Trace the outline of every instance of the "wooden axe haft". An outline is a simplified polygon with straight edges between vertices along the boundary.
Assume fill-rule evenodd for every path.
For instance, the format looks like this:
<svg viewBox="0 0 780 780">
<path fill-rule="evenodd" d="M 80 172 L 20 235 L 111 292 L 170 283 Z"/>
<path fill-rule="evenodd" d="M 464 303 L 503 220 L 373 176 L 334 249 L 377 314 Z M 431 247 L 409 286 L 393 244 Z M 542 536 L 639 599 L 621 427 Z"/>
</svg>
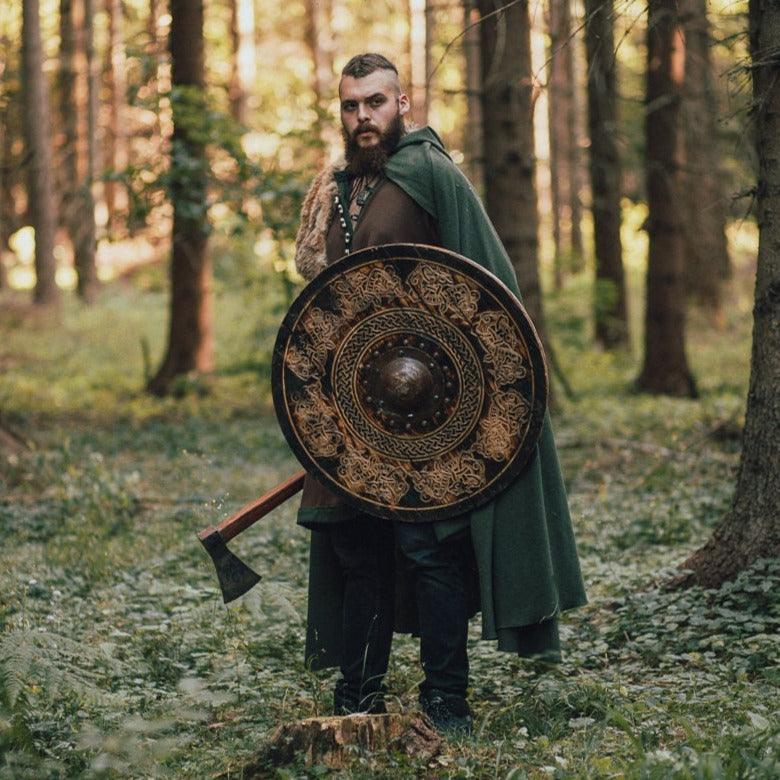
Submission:
<svg viewBox="0 0 780 780">
<path fill-rule="evenodd" d="M 215 565 L 224 602 L 229 603 L 251 589 L 261 578 L 227 548 L 226 543 L 245 530 L 282 503 L 297 493 L 303 486 L 305 472 L 301 471 L 251 503 L 246 505 L 217 525 L 204 528 L 197 535 Z"/>
</svg>

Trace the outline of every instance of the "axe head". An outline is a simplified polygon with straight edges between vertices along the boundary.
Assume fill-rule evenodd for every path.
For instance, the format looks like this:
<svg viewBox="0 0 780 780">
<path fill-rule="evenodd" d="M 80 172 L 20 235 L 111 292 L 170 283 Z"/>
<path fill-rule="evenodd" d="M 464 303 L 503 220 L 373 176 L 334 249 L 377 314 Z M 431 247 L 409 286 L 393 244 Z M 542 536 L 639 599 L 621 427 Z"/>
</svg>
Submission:
<svg viewBox="0 0 780 780">
<path fill-rule="evenodd" d="M 210 526 L 198 534 L 199 539 L 211 558 L 215 566 L 224 602 L 229 603 L 249 591 L 262 578 L 228 549 L 224 540 L 216 528 Z"/>
</svg>

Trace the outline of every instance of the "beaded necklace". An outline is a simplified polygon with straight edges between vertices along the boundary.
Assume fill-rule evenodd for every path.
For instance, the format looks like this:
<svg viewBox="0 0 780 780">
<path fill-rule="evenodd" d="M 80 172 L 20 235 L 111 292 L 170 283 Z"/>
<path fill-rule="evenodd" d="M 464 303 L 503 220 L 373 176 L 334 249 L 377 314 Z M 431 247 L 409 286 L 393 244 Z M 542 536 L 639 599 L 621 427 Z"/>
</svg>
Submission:
<svg viewBox="0 0 780 780">
<path fill-rule="evenodd" d="M 354 228 L 365 205 L 383 178 L 379 175 L 368 179 L 364 177 L 357 177 L 351 185 L 349 201 L 346 205 L 346 209 L 339 194 L 334 195 L 334 204 L 338 213 L 339 221 L 344 233 L 345 254 L 350 254 Z"/>
</svg>

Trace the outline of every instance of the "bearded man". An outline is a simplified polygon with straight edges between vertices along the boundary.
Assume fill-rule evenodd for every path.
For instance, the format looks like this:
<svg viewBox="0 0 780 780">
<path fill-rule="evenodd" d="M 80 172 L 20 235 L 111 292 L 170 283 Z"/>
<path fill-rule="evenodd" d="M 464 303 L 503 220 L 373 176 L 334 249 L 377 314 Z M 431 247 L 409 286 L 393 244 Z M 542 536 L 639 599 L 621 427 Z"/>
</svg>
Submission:
<svg viewBox="0 0 780 780">
<path fill-rule="evenodd" d="M 441 731 L 464 733 L 471 729 L 471 714 L 466 698 L 468 683 L 467 629 L 469 618 L 481 610 L 483 639 L 498 639 L 498 649 L 528 656 L 560 657 L 557 618 L 561 611 L 586 603 L 565 493 L 549 420 L 545 420 L 535 455 L 520 476 L 496 498 L 463 517 L 430 523 L 412 523 L 376 518 L 350 506 L 307 475 L 297 522 L 312 530 L 306 658 L 314 669 L 340 666 L 341 675 L 334 692 L 335 713 L 384 712 L 384 685 L 393 631 L 418 634 L 424 678 L 418 695 L 423 710 Z M 398 242 L 437 245 L 464 255 L 493 273 L 519 297 L 517 283 L 509 259 L 475 192 L 448 156 L 438 135 L 430 128 L 407 131 L 403 122 L 411 104 L 401 88 L 396 67 L 380 54 L 361 54 L 351 59 L 343 69 L 339 89 L 345 159 L 319 173 L 304 200 L 296 248 L 296 267 L 309 280 L 341 256 L 366 247 Z"/>
</svg>

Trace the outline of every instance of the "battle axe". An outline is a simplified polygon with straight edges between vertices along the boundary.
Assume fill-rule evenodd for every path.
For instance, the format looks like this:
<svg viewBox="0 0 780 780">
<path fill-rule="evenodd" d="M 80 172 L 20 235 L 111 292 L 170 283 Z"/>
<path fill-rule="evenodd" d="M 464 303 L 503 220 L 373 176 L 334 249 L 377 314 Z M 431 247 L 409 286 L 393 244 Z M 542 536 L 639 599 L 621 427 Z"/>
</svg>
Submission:
<svg viewBox="0 0 780 780">
<path fill-rule="evenodd" d="M 301 471 L 277 486 L 256 500 L 246 505 L 216 526 L 209 526 L 200 531 L 197 536 L 212 559 L 215 566 L 224 602 L 229 603 L 247 592 L 262 578 L 229 550 L 226 543 L 301 490 L 303 486 L 305 472 Z"/>
</svg>

